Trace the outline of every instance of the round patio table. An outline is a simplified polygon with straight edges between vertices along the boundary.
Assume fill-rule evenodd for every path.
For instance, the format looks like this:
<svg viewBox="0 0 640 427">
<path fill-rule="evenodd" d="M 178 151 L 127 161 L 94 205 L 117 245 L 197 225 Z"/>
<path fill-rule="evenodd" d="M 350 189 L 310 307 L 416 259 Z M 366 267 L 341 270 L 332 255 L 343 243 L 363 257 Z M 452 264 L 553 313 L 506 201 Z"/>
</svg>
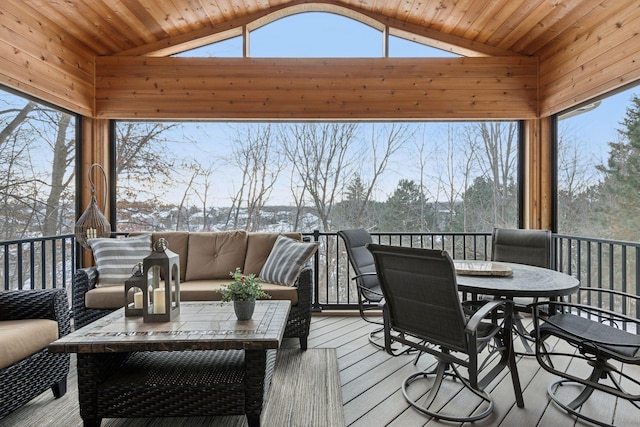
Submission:
<svg viewBox="0 0 640 427">
<path fill-rule="evenodd" d="M 544 297 L 555 298 L 572 294 L 578 290 L 580 283 L 578 279 L 565 273 L 549 269 L 521 264 L 504 262 L 482 261 L 454 261 L 455 264 L 465 263 L 464 273 L 457 273 L 458 290 L 474 294 L 491 295 L 504 298 L 527 297 L 540 298 Z M 496 275 L 490 275 L 491 264 L 497 264 Z M 511 270 L 511 274 L 504 275 L 505 268 Z M 475 275 L 473 269 L 473 263 L 477 266 Z"/>
</svg>

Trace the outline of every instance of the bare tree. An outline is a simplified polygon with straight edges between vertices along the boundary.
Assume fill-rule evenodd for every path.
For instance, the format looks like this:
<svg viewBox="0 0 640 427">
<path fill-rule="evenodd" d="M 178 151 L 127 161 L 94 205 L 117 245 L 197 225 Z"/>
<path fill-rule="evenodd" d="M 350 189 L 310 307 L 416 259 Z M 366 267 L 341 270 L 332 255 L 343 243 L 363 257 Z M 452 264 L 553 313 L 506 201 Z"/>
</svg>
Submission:
<svg viewBox="0 0 640 427">
<path fill-rule="evenodd" d="M 75 138 L 68 138 L 68 129 L 71 123 L 71 118 L 68 114 L 53 112 L 44 112 L 50 118 L 50 122 L 55 125 L 56 131 L 55 138 L 51 145 L 51 149 L 53 153 L 53 160 L 51 166 L 50 190 L 46 201 L 43 228 L 43 235 L 48 236 L 52 236 L 61 233 L 63 229 L 64 214 L 61 210 L 61 202 L 64 191 L 69 187 L 75 175 L 73 166 L 75 161 Z"/>
<path fill-rule="evenodd" d="M 323 230 L 329 230 L 331 213 L 338 196 L 342 191 L 345 180 L 350 174 L 351 158 L 349 154 L 349 148 L 354 144 L 358 127 L 357 123 L 302 123 L 284 127 L 281 132 L 284 150 L 299 178 L 305 191 L 310 197 L 319 217 Z"/>
<path fill-rule="evenodd" d="M 246 211 L 246 218 L 245 229 L 249 231 L 256 231 L 260 228 L 262 211 L 268 199 L 280 173 L 283 169 L 283 163 L 276 146 L 276 141 L 272 135 L 271 125 L 256 127 L 248 126 L 243 129 L 238 129 L 236 136 L 233 141 L 234 147 L 231 161 L 233 165 L 237 167 L 241 175 L 240 185 L 232 199 L 233 206 L 234 228 L 239 228 L 239 221 L 242 208 Z"/>
<path fill-rule="evenodd" d="M 485 199 L 489 196 L 489 203 L 482 208 L 485 215 L 484 220 L 485 224 L 480 226 L 515 226 L 517 199 L 516 173 L 517 169 L 517 143 L 518 139 L 517 124 L 513 122 L 478 122 L 468 126 L 466 135 L 467 141 L 477 156 L 477 165 L 482 174 L 483 180 L 491 186 L 491 195 L 486 194 L 476 200 L 487 203 Z"/>
<path fill-rule="evenodd" d="M 0 133 L 0 169 L 4 184 L 0 190 L 4 206 L 3 231 L 7 238 L 15 238 L 36 230 L 46 236 L 58 234 L 69 230 L 73 221 L 73 214 L 61 209 L 64 203 L 72 203 L 75 195 L 67 189 L 73 181 L 74 171 L 73 164 L 75 157 L 75 139 L 68 135 L 72 119 L 70 115 L 45 107 L 29 101 L 20 108 L 12 107 L 0 111 L 0 124 L 4 124 Z M 48 152 L 53 157 L 47 173 L 47 165 L 43 160 Z M 20 224 L 15 220 L 20 217 Z M 37 153 L 34 158 L 32 152 Z"/>
<path fill-rule="evenodd" d="M 354 216 L 355 220 L 354 226 L 359 227 L 363 225 L 364 214 L 379 181 L 387 169 L 389 162 L 398 150 L 415 136 L 415 130 L 407 124 L 395 123 L 391 123 L 380 126 L 372 125 L 370 142 L 366 156 L 361 156 L 370 162 L 367 168 L 363 167 L 360 169 L 370 171 L 370 177 L 366 182 L 365 188 Z"/>
<path fill-rule="evenodd" d="M 587 228 L 594 236 L 603 235 L 601 221 L 594 221 L 593 215 L 597 215 L 591 194 L 598 181 L 598 172 L 595 166 L 598 162 L 594 159 L 588 159 L 581 148 L 581 143 L 570 129 L 561 123 L 560 137 L 558 143 L 558 230 L 570 234 L 582 234 Z"/>
<path fill-rule="evenodd" d="M 179 123 L 133 122 L 119 122 L 116 128 L 116 172 L 118 197 L 117 202 L 118 220 L 119 226 L 123 231 L 145 229 L 155 229 L 160 221 L 159 214 L 161 205 L 165 205 L 162 209 L 170 209 L 164 202 L 162 189 L 171 187 L 178 177 L 174 174 L 176 161 L 174 156 L 168 155 L 169 150 L 165 146 L 172 130 L 180 125 Z"/>
</svg>

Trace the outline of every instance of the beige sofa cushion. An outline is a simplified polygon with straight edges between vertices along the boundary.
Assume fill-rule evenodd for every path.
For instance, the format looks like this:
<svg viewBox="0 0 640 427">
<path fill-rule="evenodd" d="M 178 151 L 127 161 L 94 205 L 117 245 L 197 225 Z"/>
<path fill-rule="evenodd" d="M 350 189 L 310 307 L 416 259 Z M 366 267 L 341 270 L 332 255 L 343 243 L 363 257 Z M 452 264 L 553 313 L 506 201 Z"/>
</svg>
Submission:
<svg viewBox="0 0 640 427">
<path fill-rule="evenodd" d="M 245 262 L 243 272 L 246 274 L 254 274 L 259 275 L 271 251 L 278 236 L 278 233 L 249 233 Z M 302 238 L 302 233 L 282 233 L 286 236 L 301 242 Z"/>
<path fill-rule="evenodd" d="M 12 320 L 0 321 L 0 369 L 7 367 L 31 355 L 36 353 L 46 347 L 52 342 L 58 339 L 58 326 L 56 321 L 47 319 L 26 319 L 24 320 Z"/>
<path fill-rule="evenodd" d="M 185 282 L 180 285 L 180 293 L 181 301 L 221 301 L 221 295 L 218 291 L 222 285 L 230 283 L 230 280 L 198 280 Z M 289 300 L 292 306 L 298 305 L 298 297 L 297 288 L 267 283 L 262 282 L 262 289 L 267 293 L 275 300 Z"/>
<path fill-rule="evenodd" d="M 85 307 L 93 309 L 116 309 L 124 306 L 124 286 L 119 286 L 117 287 L 104 287 L 92 289 L 85 294 Z M 133 301 L 132 291 L 129 300 Z"/>
<path fill-rule="evenodd" d="M 190 233 L 185 281 L 208 279 L 225 279 L 230 278 L 230 274 L 237 267 L 243 270 L 247 244 L 248 233 L 244 231 L 228 231 L 226 232 L 214 232 Z"/>
<path fill-rule="evenodd" d="M 192 301 L 217 301 L 221 300 L 221 295 L 218 291 L 222 285 L 230 283 L 231 278 L 227 279 L 207 280 L 197 280 L 180 283 L 180 296 L 181 302 Z M 95 309 L 116 309 L 124 306 L 123 288 L 113 287 L 104 287 L 102 288 L 94 288 L 85 294 L 85 307 Z M 261 283 L 262 287 L 264 291 L 271 295 L 273 300 L 290 300 L 293 307 L 298 304 L 298 297 L 297 288 L 267 283 Z M 129 302 L 133 300 L 132 295 L 129 295 Z"/>
</svg>

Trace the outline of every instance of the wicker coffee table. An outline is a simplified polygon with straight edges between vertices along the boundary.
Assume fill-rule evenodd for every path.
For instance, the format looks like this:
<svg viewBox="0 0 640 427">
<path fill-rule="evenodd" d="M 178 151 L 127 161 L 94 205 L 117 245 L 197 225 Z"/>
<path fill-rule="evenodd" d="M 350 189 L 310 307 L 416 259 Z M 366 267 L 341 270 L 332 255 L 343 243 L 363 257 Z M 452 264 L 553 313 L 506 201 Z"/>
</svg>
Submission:
<svg viewBox="0 0 640 427">
<path fill-rule="evenodd" d="M 271 380 L 276 354 L 282 339 L 290 307 L 289 301 L 257 301 L 252 321 L 237 321 L 231 303 L 222 304 L 213 302 L 181 303 L 180 315 L 171 322 L 161 323 L 143 323 L 142 317 L 126 317 L 121 309 L 56 341 L 48 347 L 51 352 L 77 353 L 78 386 L 80 413 L 85 426 L 100 426 L 102 418 L 169 417 L 234 415 L 246 415 L 249 426 L 259 426 L 263 402 Z"/>
</svg>

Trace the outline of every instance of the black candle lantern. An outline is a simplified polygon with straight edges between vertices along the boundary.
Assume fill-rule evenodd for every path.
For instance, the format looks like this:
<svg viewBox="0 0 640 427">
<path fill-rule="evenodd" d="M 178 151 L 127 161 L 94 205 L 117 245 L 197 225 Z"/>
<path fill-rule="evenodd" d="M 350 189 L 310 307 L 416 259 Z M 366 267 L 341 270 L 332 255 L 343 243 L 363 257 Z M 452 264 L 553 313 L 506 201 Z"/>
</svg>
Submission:
<svg viewBox="0 0 640 427">
<path fill-rule="evenodd" d="M 143 312 L 144 298 L 147 293 L 143 291 L 148 288 L 147 287 L 146 281 L 143 275 L 143 263 L 141 262 L 134 267 L 134 271 L 131 277 L 125 281 L 125 291 L 124 295 L 125 301 L 125 316 L 142 316 Z M 129 296 L 130 292 L 133 292 L 133 301 L 129 302 Z"/>
<path fill-rule="evenodd" d="M 179 259 L 178 255 L 168 249 L 167 239 L 161 238 L 154 243 L 152 253 L 142 260 L 143 268 L 142 276 L 145 283 L 143 287 L 143 306 L 142 313 L 144 322 L 168 322 L 180 313 Z"/>
</svg>

